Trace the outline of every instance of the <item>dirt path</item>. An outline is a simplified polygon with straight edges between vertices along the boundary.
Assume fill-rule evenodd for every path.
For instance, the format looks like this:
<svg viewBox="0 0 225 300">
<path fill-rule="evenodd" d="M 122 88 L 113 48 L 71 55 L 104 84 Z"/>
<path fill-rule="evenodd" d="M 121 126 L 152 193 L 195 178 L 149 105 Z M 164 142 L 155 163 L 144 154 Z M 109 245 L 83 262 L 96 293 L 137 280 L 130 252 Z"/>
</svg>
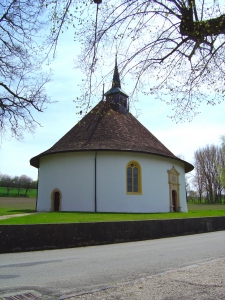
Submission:
<svg viewBox="0 0 225 300">
<path fill-rule="evenodd" d="M 29 215 L 34 214 L 36 213 L 25 213 L 23 214 L 14 214 L 10 215 L 0 216 L 0 220 L 2 220 L 10 218 L 19 217 Z"/>
<path fill-rule="evenodd" d="M 27 198 L 7 197 L 0 197 L 0 207 L 3 208 L 7 208 L 7 210 L 17 212 L 18 210 L 18 214 L 17 214 L 6 215 L 0 216 L 0 220 L 2 220 L 15 217 L 19 217 L 29 215 L 34 213 L 27 213 L 21 211 L 31 210 L 35 210 L 36 200 L 35 198 Z"/>
</svg>

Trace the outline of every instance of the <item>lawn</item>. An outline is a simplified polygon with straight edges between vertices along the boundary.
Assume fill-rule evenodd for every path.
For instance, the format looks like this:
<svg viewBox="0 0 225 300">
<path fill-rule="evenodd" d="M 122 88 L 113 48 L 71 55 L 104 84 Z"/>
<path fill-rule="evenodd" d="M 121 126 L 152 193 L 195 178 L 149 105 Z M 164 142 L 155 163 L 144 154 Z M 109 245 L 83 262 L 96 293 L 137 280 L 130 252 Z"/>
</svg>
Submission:
<svg viewBox="0 0 225 300">
<path fill-rule="evenodd" d="M 132 214 L 130 213 L 93 213 L 71 212 L 54 212 L 31 214 L 30 216 L 29 212 L 35 212 L 35 199 L 29 199 L 25 198 L 21 199 L 5 198 L 0 198 L 0 215 L 6 215 L 24 213 L 28 213 L 28 216 L 10 218 L 4 220 L 0 220 L 0 225 L 7 224 L 35 224 L 58 223 L 91 222 L 123 221 L 134 220 L 145 220 L 162 219 L 185 218 L 191 218 L 213 216 L 225 216 L 225 205 L 195 204 L 188 204 L 189 212 L 187 213 L 137 213 Z"/>
</svg>

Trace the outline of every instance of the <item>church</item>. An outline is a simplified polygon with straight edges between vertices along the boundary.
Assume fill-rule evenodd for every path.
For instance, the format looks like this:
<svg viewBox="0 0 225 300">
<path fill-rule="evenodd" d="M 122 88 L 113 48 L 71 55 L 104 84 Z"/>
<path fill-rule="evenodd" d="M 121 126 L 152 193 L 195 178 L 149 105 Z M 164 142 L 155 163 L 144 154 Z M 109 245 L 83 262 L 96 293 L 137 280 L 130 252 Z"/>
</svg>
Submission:
<svg viewBox="0 0 225 300">
<path fill-rule="evenodd" d="M 48 150 L 32 158 L 29 163 L 38 169 L 38 186 L 37 211 L 64 211 L 97 212 L 144 213 L 163 212 L 187 212 L 185 181 L 185 173 L 192 171 L 194 167 L 189 163 L 177 157 L 169 150 L 147 129 L 129 112 L 129 97 L 121 88 L 120 78 L 116 61 L 111 89 L 104 94 L 104 98 L 66 134 Z"/>
</svg>

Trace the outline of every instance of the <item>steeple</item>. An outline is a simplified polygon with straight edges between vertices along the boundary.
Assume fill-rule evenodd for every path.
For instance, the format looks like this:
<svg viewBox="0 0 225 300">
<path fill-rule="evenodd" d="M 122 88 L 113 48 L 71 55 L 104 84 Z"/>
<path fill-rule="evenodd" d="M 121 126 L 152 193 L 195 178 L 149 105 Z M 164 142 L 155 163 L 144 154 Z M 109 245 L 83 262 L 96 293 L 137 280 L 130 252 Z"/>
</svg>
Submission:
<svg viewBox="0 0 225 300">
<path fill-rule="evenodd" d="M 115 63 L 114 73 L 113 77 L 112 88 L 121 88 L 120 79 L 118 70 L 117 61 L 117 56 L 116 54 Z"/>
<path fill-rule="evenodd" d="M 115 59 L 115 64 L 113 77 L 112 84 L 112 88 L 105 93 L 106 99 L 106 101 L 117 105 L 119 112 L 123 113 L 127 113 L 129 110 L 128 103 L 128 99 L 129 97 L 121 88 L 120 78 L 118 70 L 117 61 L 117 55 Z"/>
</svg>

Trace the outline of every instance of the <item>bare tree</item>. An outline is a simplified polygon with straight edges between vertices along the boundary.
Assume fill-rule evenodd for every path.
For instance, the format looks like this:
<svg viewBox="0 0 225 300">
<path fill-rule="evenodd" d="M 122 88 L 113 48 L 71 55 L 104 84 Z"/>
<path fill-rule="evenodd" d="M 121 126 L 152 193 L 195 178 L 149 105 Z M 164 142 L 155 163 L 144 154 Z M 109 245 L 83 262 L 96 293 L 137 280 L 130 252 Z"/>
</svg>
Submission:
<svg viewBox="0 0 225 300">
<path fill-rule="evenodd" d="M 224 188 L 225 191 L 225 136 L 222 136 L 221 139 L 221 149 L 218 164 L 218 180 L 221 186 L 221 193 Z"/>
<path fill-rule="evenodd" d="M 195 173 L 192 179 L 193 186 L 194 186 L 197 192 L 198 196 L 198 200 L 201 204 L 202 200 L 203 194 L 205 190 L 205 180 L 204 171 L 203 173 L 201 165 L 198 161 L 198 159 L 195 159 Z"/>
<path fill-rule="evenodd" d="M 17 138 L 21 138 L 23 130 L 33 131 L 37 122 L 34 117 L 34 111 L 42 112 L 49 101 L 43 86 L 49 81 L 49 77 L 42 74 L 41 69 L 42 64 L 51 52 L 54 56 L 60 34 L 69 27 L 75 27 L 74 39 L 80 41 L 83 46 L 81 55 L 77 63 L 85 73 L 83 83 L 81 87 L 82 97 L 78 100 L 88 109 L 92 98 L 96 94 L 96 90 L 106 78 L 97 75 L 97 70 L 102 68 L 110 58 L 112 52 L 117 53 L 121 75 L 131 74 L 135 80 L 134 89 L 131 95 L 135 101 L 135 92 L 141 92 L 148 95 L 153 95 L 174 106 L 174 120 L 191 119 L 198 111 L 199 104 L 203 101 L 213 105 L 224 99 L 224 43 L 225 21 L 225 6 L 223 0 L 119 0 L 103 0 L 102 4 L 95 5 L 92 0 L 88 1 L 78 0 L 2 0 L 0 5 L 0 129 L 2 134 L 7 130 L 11 130 L 11 135 Z"/>
<path fill-rule="evenodd" d="M 12 136 L 16 138 L 21 138 L 24 130 L 33 131 L 37 122 L 33 116 L 34 111 L 42 112 L 49 101 L 44 89 L 44 85 L 49 81 L 49 76 L 42 73 L 41 68 L 45 51 L 43 41 L 40 35 L 44 25 L 42 21 L 43 15 L 43 10 L 42 1 L 19 0 L 2 0 L 0 6 L 0 98 L 0 125 L 1 135 L 10 130 Z"/>
<path fill-rule="evenodd" d="M 206 147 L 199 149 L 194 153 L 195 163 L 194 162 L 195 168 L 195 175 L 194 179 L 195 185 L 198 189 L 199 196 L 204 190 L 207 196 L 208 202 L 212 203 L 216 202 L 217 203 L 221 203 L 222 197 L 222 190 L 223 188 L 220 182 L 218 174 L 219 174 L 218 170 L 218 166 L 222 163 L 224 163 L 222 157 L 221 152 L 221 148 L 213 145 L 207 145 Z"/>
<path fill-rule="evenodd" d="M 85 73 L 87 80 L 84 79 L 82 104 L 86 101 L 87 108 L 98 84 L 107 79 L 97 76 L 97 70 L 102 68 L 107 62 L 112 52 L 117 53 L 120 69 L 124 76 L 128 73 L 132 75 L 135 81 L 133 93 L 140 92 L 149 95 L 154 95 L 158 98 L 173 106 L 174 112 L 173 118 L 177 121 L 181 121 L 185 119 L 192 119 L 198 112 L 198 108 L 201 102 L 213 105 L 221 102 L 224 98 L 224 86 L 225 64 L 224 58 L 225 40 L 225 5 L 223 0 L 124 0 L 117 1 L 103 0 L 101 5 L 87 5 L 87 18 L 84 23 L 81 18 L 80 25 L 74 35 L 84 45 L 79 65 Z"/>
</svg>

